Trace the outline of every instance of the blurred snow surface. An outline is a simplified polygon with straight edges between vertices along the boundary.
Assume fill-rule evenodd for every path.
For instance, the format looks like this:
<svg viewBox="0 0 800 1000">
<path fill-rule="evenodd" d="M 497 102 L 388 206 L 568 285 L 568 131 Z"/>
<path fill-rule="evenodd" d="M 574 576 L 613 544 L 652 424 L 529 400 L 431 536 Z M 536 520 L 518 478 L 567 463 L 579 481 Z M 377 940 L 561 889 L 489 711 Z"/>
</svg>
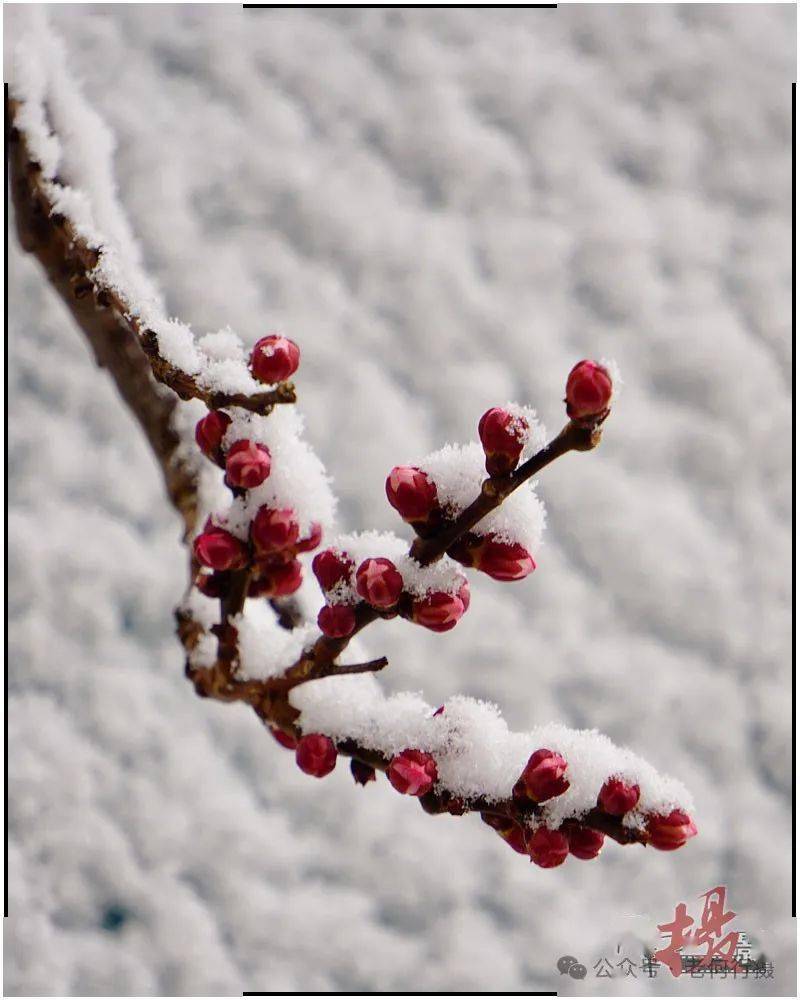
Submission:
<svg viewBox="0 0 800 1000">
<path fill-rule="evenodd" d="M 6 994 L 238 994 L 245 990 L 552 990 L 597 993 L 788 993 L 794 980 L 794 929 L 790 916 L 790 113 L 794 28 L 793 6 L 561 7 L 557 10 L 245 9 L 211 6 L 53 7 L 75 71 L 118 138 L 116 163 L 123 201 L 170 309 L 201 333 L 229 324 L 252 340 L 280 326 L 304 348 L 299 387 L 310 438 L 336 479 L 342 530 L 399 528 L 382 492 L 386 471 L 450 440 L 469 441 L 482 410 L 510 398 L 533 404 L 553 432 L 562 418 L 560 395 L 567 370 L 582 355 L 616 357 L 627 383 L 597 453 L 569 457 L 540 477 L 549 523 L 536 574 L 517 586 L 473 578 L 473 607 L 454 633 L 439 637 L 398 621 L 366 637 L 367 653 L 391 657 L 384 685 L 420 691 L 434 705 L 456 691 L 496 701 L 515 729 L 552 721 L 599 728 L 690 787 L 701 835 L 676 855 L 609 844 L 599 860 L 545 871 L 526 864 L 475 818 L 429 817 L 383 782 L 357 789 L 343 763 L 322 783 L 305 777 L 244 709 L 198 701 L 185 681 L 171 616 L 185 580 L 178 521 L 165 505 L 156 468 L 137 430 L 36 265 L 9 242 L 10 409 L 9 916 L 5 923 Z M 594 962 L 641 956 L 681 900 L 697 915 L 700 894 L 722 882 L 740 928 L 775 965 L 775 980 L 738 981 L 596 978 Z M 556 961 L 568 953 L 588 966 L 584 982 L 558 975 Z M 6 45 L 14 41 L 14 10 L 6 6 Z"/>
</svg>

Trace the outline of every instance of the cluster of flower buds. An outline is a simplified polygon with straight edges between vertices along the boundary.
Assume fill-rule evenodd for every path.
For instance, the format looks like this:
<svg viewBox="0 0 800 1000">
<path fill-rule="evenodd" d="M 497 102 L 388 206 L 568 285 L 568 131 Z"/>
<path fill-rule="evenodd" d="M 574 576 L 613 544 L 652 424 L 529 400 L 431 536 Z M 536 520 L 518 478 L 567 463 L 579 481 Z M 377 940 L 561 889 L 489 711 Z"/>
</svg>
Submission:
<svg viewBox="0 0 800 1000">
<path fill-rule="evenodd" d="M 569 374 L 567 381 L 565 402 L 568 416 L 577 423 L 590 424 L 600 423 L 607 416 L 613 394 L 613 380 L 607 368 L 598 362 L 583 359 L 575 365 Z"/>
<path fill-rule="evenodd" d="M 468 582 L 463 577 L 458 592 L 432 591 L 419 598 L 405 591 L 403 576 L 390 559 L 381 557 L 366 558 L 357 566 L 347 553 L 327 548 L 316 555 L 312 564 L 312 569 L 326 598 L 326 603 L 318 614 L 318 624 L 322 633 L 330 638 L 345 638 L 353 634 L 357 625 L 357 609 L 360 602 L 387 616 L 397 614 L 432 631 L 445 632 L 453 629 L 470 605 Z"/>
<path fill-rule="evenodd" d="M 338 754 L 335 743 L 328 736 L 318 733 L 305 734 L 299 739 L 272 725 L 268 729 L 278 744 L 286 749 L 295 751 L 297 765 L 305 773 L 321 779 L 334 770 Z M 393 757 L 387 770 L 387 777 L 394 788 L 402 794 L 419 797 L 431 790 L 438 777 L 436 762 L 431 754 L 415 749 L 406 749 Z M 375 767 L 353 758 L 350 764 L 351 773 L 355 781 L 362 786 L 376 780 Z"/>
<path fill-rule="evenodd" d="M 533 571 L 536 565 L 529 551 L 520 543 L 504 541 L 493 536 L 468 533 L 457 541 L 448 551 L 449 555 L 467 567 L 474 568 L 500 581 L 514 581 L 523 579 Z M 422 469 L 412 466 L 398 466 L 393 469 L 386 480 L 386 492 L 390 503 L 406 522 L 412 525 L 419 534 L 426 536 L 442 524 L 443 514 L 438 502 L 435 485 Z M 523 418 L 509 415 L 513 423 L 525 422 Z"/>
<path fill-rule="evenodd" d="M 250 526 L 250 537 L 253 556 L 253 571 L 248 590 L 249 597 L 281 597 L 294 593 L 300 587 L 303 577 L 302 566 L 297 556 L 302 553 L 313 551 L 321 543 L 322 531 L 318 523 L 312 524 L 309 533 L 303 537 L 299 537 L 299 526 L 293 511 L 289 509 L 274 509 L 263 505 L 257 512 Z"/>
<path fill-rule="evenodd" d="M 482 819 L 494 829 L 518 852 L 528 854 L 533 862 L 543 868 L 555 867 L 563 863 L 569 854 L 582 860 L 591 860 L 599 854 L 604 842 L 604 834 L 590 827 L 569 819 L 558 831 L 541 825 L 533 831 L 511 816 L 483 813 Z M 531 755 L 513 789 L 512 800 L 516 805 L 524 807 L 526 803 L 542 804 L 566 792 L 570 786 L 567 761 L 560 753 L 542 747 Z M 697 828 L 689 815 L 679 808 L 666 815 L 652 814 L 646 820 L 647 843 L 661 850 L 676 850 L 697 833 Z M 608 816 L 622 817 L 639 805 L 640 787 L 617 776 L 611 776 L 604 783 L 597 796 L 597 808 Z"/>
<path fill-rule="evenodd" d="M 294 593 L 302 584 L 302 567 L 296 555 L 317 548 L 321 540 L 321 528 L 315 523 L 306 537 L 299 538 L 299 528 L 292 511 L 273 509 L 262 505 L 251 524 L 249 541 L 245 542 L 209 519 L 194 543 L 194 554 L 200 565 L 213 572 L 201 572 L 196 581 L 201 592 L 210 597 L 223 597 L 227 589 L 230 572 L 250 566 L 252 571 L 248 587 L 248 597 L 279 597 Z"/>
<path fill-rule="evenodd" d="M 565 824 L 562 830 L 553 830 L 541 825 L 533 830 L 509 816 L 482 812 L 481 818 L 490 826 L 518 853 L 528 856 L 532 862 L 543 868 L 550 868 L 560 866 L 570 854 L 582 860 L 590 860 L 598 856 L 605 840 L 602 833 L 577 823 Z"/>
<path fill-rule="evenodd" d="M 448 549 L 448 555 L 466 567 L 474 568 L 501 582 L 511 582 L 523 579 L 535 570 L 536 564 L 530 552 L 520 543 L 499 540 L 493 534 L 483 535 L 467 533 Z"/>
<path fill-rule="evenodd" d="M 300 526 L 294 510 L 263 505 L 257 511 L 250 525 L 248 538 L 243 540 L 209 519 L 194 543 L 194 555 L 200 565 L 211 572 L 201 572 L 196 581 L 199 590 L 210 597 L 225 597 L 232 572 L 249 566 L 252 570 L 247 592 L 249 597 L 279 597 L 294 593 L 302 584 L 302 567 L 297 557 L 300 553 L 314 551 L 322 541 L 321 525 L 314 523 L 304 537 L 300 537 Z M 212 410 L 197 423 L 195 433 L 196 442 L 205 456 L 225 470 L 225 484 L 238 495 L 261 486 L 271 475 L 272 457 L 267 445 L 247 438 L 235 440 L 226 447 L 224 441 L 232 422 L 230 415 L 222 410 Z M 296 344 L 281 335 L 271 335 L 260 339 L 253 349 L 250 361 L 254 377 L 269 384 L 288 379 L 298 368 L 300 353 Z"/>
</svg>

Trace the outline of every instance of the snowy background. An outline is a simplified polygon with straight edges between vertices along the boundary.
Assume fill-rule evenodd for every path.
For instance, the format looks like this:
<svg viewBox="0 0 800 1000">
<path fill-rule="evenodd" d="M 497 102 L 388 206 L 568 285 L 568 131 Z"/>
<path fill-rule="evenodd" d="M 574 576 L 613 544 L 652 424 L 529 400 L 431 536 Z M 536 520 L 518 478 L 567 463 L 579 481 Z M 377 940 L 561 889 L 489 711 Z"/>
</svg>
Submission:
<svg viewBox="0 0 800 1000">
<path fill-rule="evenodd" d="M 608 845 L 599 861 L 540 871 L 507 848 L 475 818 L 429 817 L 383 782 L 361 790 L 342 765 L 322 783 L 303 776 L 246 709 L 199 701 L 185 680 L 170 613 L 185 583 L 178 520 L 164 504 L 158 472 L 135 427 L 33 260 L 9 245 L 10 420 L 9 917 L 5 924 L 6 994 L 238 994 L 245 990 L 529 990 L 706 993 L 708 981 L 596 979 L 594 962 L 640 956 L 676 906 L 723 882 L 736 920 L 774 963 L 776 980 L 719 984 L 720 991 L 775 995 L 794 983 L 794 928 L 790 915 L 790 118 L 795 9 L 789 6 L 561 7 L 557 10 L 288 10 L 120 5 L 52 8 L 52 16 L 90 97 L 117 134 L 120 192 L 171 310 L 202 332 L 229 324 L 252 340 L 277 325 L 303 346 L 300 395 L 310 438 L 337 481 L 341 530 L 399 527 L 382 493 L 386 471 L 450 440 L 468 441 L 484 408 L 511 399 L 534 404 L 553 433 L 561 426 L 563 377 L 580 356 L 616 357 L 627 383 L 598 452 L 566 458 L 540 479 L 550 523 L 536 574 L 516 586 L 474 577 L 472 609 L 452 635 L 438 636 L 399 622 L 370 631 L 367 651 L 390 656 L 387 686 L 421 690 L 433 704 L 458 691 L 496 700 L 516 729 L 553 719 L 603 730 L 690 786 L 701 836 L 676 855 Z M 583 983 L 557 975 L 556 960 L 573 954 L 590 969 Z M 6 44 L 14 42 L 14 11 L 6 5 Z"/>
</svg>

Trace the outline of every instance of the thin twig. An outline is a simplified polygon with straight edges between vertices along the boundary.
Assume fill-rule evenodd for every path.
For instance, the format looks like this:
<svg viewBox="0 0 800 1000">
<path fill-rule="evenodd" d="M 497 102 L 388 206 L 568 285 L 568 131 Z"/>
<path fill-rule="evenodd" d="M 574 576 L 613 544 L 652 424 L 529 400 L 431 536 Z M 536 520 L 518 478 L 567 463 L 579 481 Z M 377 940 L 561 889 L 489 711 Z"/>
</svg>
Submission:
<svg viewBox="0 0 800 1000">
<path fill-rule="evenodd" d="M 410 554 L 421 566 L 427 566 L 441 558 L 451 547 L 505 500 L 512 493 L 557 458 L 573 450 L 588 450 L 599 444 L 600 432 L 599 427 L 585 427 L 570 421 L 549 444 L 507 476 L 490 477 L 483 481 L 479 496 L 451 522 L 447 522 L 430 538 L 417 538 L 411 546 Z"/>
</svg>

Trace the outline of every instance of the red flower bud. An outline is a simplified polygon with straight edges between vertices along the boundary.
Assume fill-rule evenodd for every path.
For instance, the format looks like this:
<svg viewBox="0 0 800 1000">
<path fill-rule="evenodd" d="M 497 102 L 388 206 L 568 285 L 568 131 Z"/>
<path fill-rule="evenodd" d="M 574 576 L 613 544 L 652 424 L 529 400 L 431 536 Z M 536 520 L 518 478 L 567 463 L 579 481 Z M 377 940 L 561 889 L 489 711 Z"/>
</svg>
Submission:
<svg viewBox="0 0 800 1000">
<path fill-rule="evenodd" d="M 272 467 L 272 458 L 266 445 L 258 444 L 254 441 L 237 441 L 229 447 L 225 462 L 225 482 L 230 486 L 236 486 L 244 490 L 250 490 L 262 484 L 269 474 Z"/>
<path fill-rule="evenodd" d="M 204 417 L 198 421 L 195 431 L 195 437 L 197 445 L 206 457 L 216 462 L 220 461 L 222 456 L 222 440 L 231 421 L 230 415 L 220 410 L 212 410 Z"/>
<path fill-rule="evenodd" d="M 390 783 L 398 792 L 415 796 L 421 796 L 427 793 L 433 786 L 438 776 L 436 762 L 430 754 L 416 749 L 407 749 L 396 755 L 391 760 L 387 773 Z"/>
<path fill-rule="evenodd" d="M 445 709 L 445 705 L 441 705 L 434 711 L 433 716 L 434 717 L 444 714 Z"/>
<path fill-rule="evenodd" d="M 592 860 L 599 854 L 605 839 L 604 834 L 591 828 L 583 826 L 571 827 L 567 832 L 567 837 L 569 844 L 569 852 L 581 860 Z"/>
<path fill-rule="evenodd" d="M 277 597 L 287 596 L 297 591 L 302 584 L 303 576 L 303 566 L 298 560 L 293 560 L 281 566 L 274 567 L 270 572 L 272 583 L 272 596 Z"/>
<path fill-rule="evenodd" d="M 312 571 L 316 577 L 322 590 L 327 592 L 331 590 L 338 584 L 344 581 L 348 582 L 355 567 L 354 562 L 345 554 L 332 549 L 326 549 L 316 555 L 312 562 Z"/>
<path fill-rule="evenodd" d="M 271 384 L 284 381 L 292 376 L 298 368 L 300 359 L 300 350 L 294 342 L 281 335 L 273 334 L 260 339 L 253 348 L 250 361 L 253 374 L 256 379 L 262 382 Z"/>
<path fill-rule="evenodd" d="M 517 852 L 521 854 L 528 854 L 528 833 L 526 829 L 509 817 L 486 813 L 481 813 L 481 819 L 490 826 Z"/>
<path fill-rule="evenodd" d="M 309 535 L 297 542 L 296 548 L 298 552 L 307 552 L 312 551 L 318 547 L 322 538 L 322 528 L 319 523 L 315 522 L 311 526 Z"/>
<path fill-rule="evenodd" d="M 269 731 L 277 742 L 283 747 L 290 750 L 295 750 L 298 744 L 297 738 L 275 727 L 269 726 Z"/>
<path fill-rule="evenodd" d="M 248 552 L 246 545 L 230 533 L 219 527 L 213 527 L 199 534 L 194 542 L 194 554 L 200 563 L 214 570 L 224 571 L 243 568 L 247 564 Z"/>
<path fill-rule="evenodd" d="M 518 464 L 525 442 L 529 428 L 527 421 L 522 416 L 516 416 L 507 410 L 496 406 L 482 415 L 478 427 L 478 432 L 486 457 L 486 469 L 490 476 L 506 474 L 514 470 Z"/>
<path fill-rule="evenodd" d="M 543 826 L 538 828 L 528 839 L 528 850 L 532 862 L 543 868 L 552 868 L 561 865 L 566 859 L 569 852 L 569 844 L 566 836 L 559 831 L 549 829 Z"/>
<path fill-rule="evenodd" d="M 248 597 L 275 597 L 276 581 L 276 574 L 279 581 L 281 571 L 289 575 L 297 572 L 292 567 L 291 551 L 286 551 L 258 558 L 253 568 L 253 573 L 248 588 Z"/>
<path fill-rule="evenodd" d="M 403 586 L 403 578 L 391 560 L 383 558 L 370 558 L 361 563 L 356 573 L 356 588 L 358 595 L 376 609 L 385 610 L 395 606 L 400 597 Z"/>
<path fill-rule="evenodd" d="M 435 485 L 420 468 L 409 466 L 398 466 L 393 469 L 386 480 L 386 494 L 390 504 L 395 508 L 403 519 L 410 522 L 424 521 L 437 506 L 437 493 Z"/>
<path fill-rule="evenodd" d="M 543 747 L 532 754 L 514 788 L 513 795 L 518 798 L 527 798 L 539 803 L 564 793 L 569 787 L 569 782 L 564 776 L 567 769 L 567 762 L 561 755 Z"/>
<path fill-rule="evenodd" d="M 510 817 L 502 816 L 493 813 L 481 812 L 480 817 L 482 821 L 497 831 L 499 831 L 514 822 Z"/>
<path fill-rule="evenodd" d="M 488 537 L 478 551 L 476 568 L 499 581 L 516 581 L 524 578 L 536 569 L 536 565 L 532 557 L 525 547 L 519 543 L 507 543 L 498 541 Z"/>
<path fill-rule="evenodd" d="M 280 551 L 294 545 L 297 540 L 299 532 L 299 527 L 294 515 L 294 511 L 290 509 L 276 510 L 263 505 L 257 512 L 251 527 L 253 542 L 258 553 L 267 554 Z"/>
<path fill-rule="evenodd" d="M 376 780 L 376 773 L 374 768 L 353 758 L 350 763 L 350 769 L 353 777 L 357 784 L 364 786 L 369 782 Z"/>
<path fill-rule="evenodd" d="M 329 737 L 316 733 L 304 735 L 299 741 L 296 750 L 296 761 L 301 770 L 312 776 L 321 778 L 327 775 L 335 768 L 337 757 L 337 751 L 334 743 Z"/>
<path fill-rule="evenodd" d="M 317 623 L 323 634 L 331 638 L 343 638 L 352 634 L 356 624 L 356 617 L 353 608 L 346 604 L 324 605 L 318 614 Z"/>
<path fill-rule="evenodd" d="M 688 840 L 697 834 L 697 827 L 687 813 L 679 809 L 674 809 L 669 815 L 654 815 L 649 818 L 647 827 L 649 835 L 649 843 L 657 849 L 667 851 L 677 849 L 685 845 Z"/>
<path fill-rule="evenodd" d="M 617 777 L 610 777 L 603 785 L 598 796 L 597 805 L 607 814 L 615 816 L 622 816 L 637 805 L 640 795 L 640 789 L 638 784 L 629 784 Z"/>
<path fill-rule="evenodd" d="M 607 411 L 612 397 L 613 387 L 611 376 L 605 367 L 593 361 L 583 360 L 575 365 L 568 376 L 566 392 L 567 415 L 574 420 L 592 420 L 603 416 Z"/>
<path fill-rule="evenodd" d="M 510 827 L 504 830 L 498 830 L 499 834 L 514 851 L 521 854 L 529 854 L 528 837 L 527 830 L 517 823 L 512 823 Z"/>
<path fill-rule="evenodd" d="M 459 596 L 442 592 L 433 592 L 420 599 L 413 601 L 411 611 L 412 621 L 435 632 L 445 632 L 455 627 L 464 613 L 464 605 Z"/>
</svg>

